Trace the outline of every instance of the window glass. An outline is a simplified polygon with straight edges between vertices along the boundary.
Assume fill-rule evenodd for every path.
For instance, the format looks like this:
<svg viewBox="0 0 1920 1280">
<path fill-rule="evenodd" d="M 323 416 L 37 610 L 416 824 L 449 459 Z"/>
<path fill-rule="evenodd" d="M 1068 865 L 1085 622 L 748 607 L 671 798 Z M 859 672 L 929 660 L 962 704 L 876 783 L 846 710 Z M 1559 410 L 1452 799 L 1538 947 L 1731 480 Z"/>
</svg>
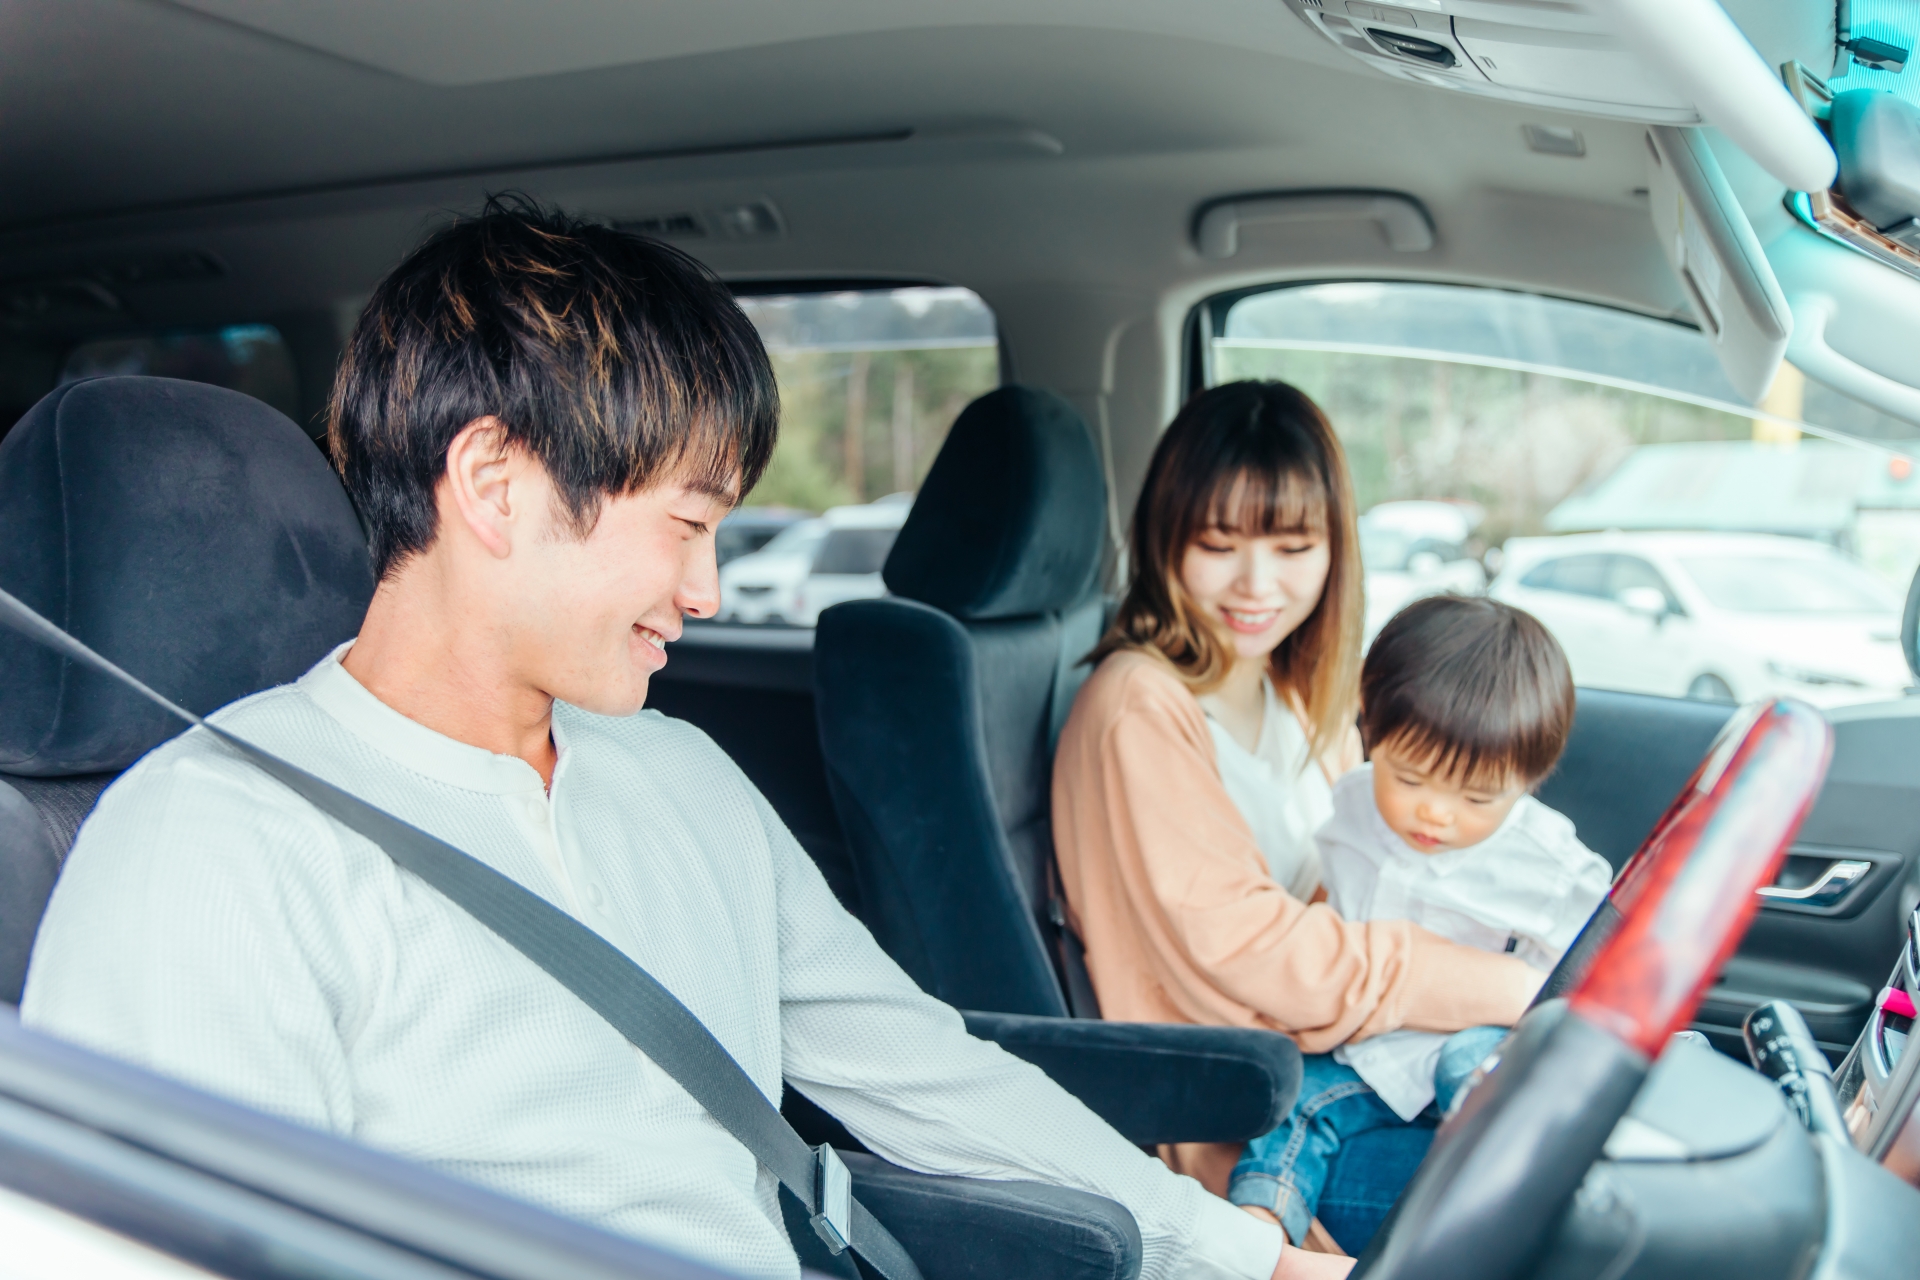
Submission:
<svg viewBox="0 0 1920 1280">
<path fill-rule="evenodd" d="M 816 574 L 879 574 L 898 533 L 898 528 L 843 528 L 830 531 L 822 546 L 811 570 Z"/>
<path fill-rule="evenodd" d="M 1587 555 L 1553 560 L 1526 574 L 1522 580 L 1528 586 L 1571 594 L 1598 597 L 1608 597 L 1609 556 Z"/>
<path fill-rule="evenodd" d="M 1663 694 L 1747 698 L 1784 692 L 1826 705 L 1900 697 L 1912 682 L 1897 647 L 1899 603 L 1920 562 L 1920 429 L 1854 401 L 1786 365 L 1759 406 L 1740 403 L 1704 337 L 1685 325 L 1597 306 L 1494 289 L 1387 281 L 1294 285 L 1207 302 L 1209 379 L 1276 378 L 1298 385 L 1325 409 L 1348 451 L 1361 517 L 1370 635 L 1411 598 L 1442 591 L 1484 591 L 1532 610 L 1560 637 L 1580 684 Z M 1469 527 L 1461 534 L 1422 533 L 1406 522 L 1413 513 L 1448 513 Z M 1649 612 L 1637 587 L 1662 591 L 1669 613 Z"/>
<path fill-rule="evenodd" d="M 76 346 L 68 355 L 60 380 L 63 384 L 83 378 L 114 375 L 145 375 L 208 383 L 237 390 L 263 401 L 298 422 L 300 412 L 298 383 L 293 361 L 278 330 L 268 325 L 238 325 L 215 330 L 184 330 L 89 341 Z"/>
<path fill-rule="evenodd" d="M 1815 614 L 1845 612 L 1887 615 L 1901 608 L 1901 601 L 1881 581 L 1845 562 L 1751 555 L 1685 556 L 1680 562 L 1709 603 L 1733 612 Z"/>
<path fill-rule="evenodd" d="M 1646 560 L 1633 556 L 1619 555 L 1611 558 L 1606 595 L 1617 600 L 1622 592 L 1638 588 L 1656 590 L 1671 601 L 1672 593 L 1660 573 Z"/>
<path fill-rule="evenodd" d="M 956 417 L 969 402 L 999 384 L 998 336 L 992 313 L 972 291 L 948 287 L 900 288 L 744 295 L 738 300 L 765 340 L 779 384 L 782 410 L 779 444 L 767 472 L 740 510 L 723 525 L 766 522 L 773 507 L 791 527 L 755 550 L 736 554 L 721 568 L 721 622 L 811 626 L 825 598 L 817 584 L 809 595 L 809 574 L 837 574 L 832 600 L 885 593 L 879 572 L 904 514 Z M 791 522 L 825 512 L 825 521 Z"/>
</svg>

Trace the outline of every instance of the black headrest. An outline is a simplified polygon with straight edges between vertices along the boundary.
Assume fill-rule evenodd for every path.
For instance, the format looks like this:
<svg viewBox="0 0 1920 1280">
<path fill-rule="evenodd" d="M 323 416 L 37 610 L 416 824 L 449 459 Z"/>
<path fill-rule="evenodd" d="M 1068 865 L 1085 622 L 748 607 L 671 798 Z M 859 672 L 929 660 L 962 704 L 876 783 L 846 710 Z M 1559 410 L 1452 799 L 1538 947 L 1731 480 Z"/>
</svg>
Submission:
<svg viewBox="0 0 1920 1280">
<path fill-rule="evenodd" d="M 202 714 L 245 695 L 295 678 L 359 628 L 374 585 L 364 537 L 343 488 L 311 440 L 281 413 L 235 390 L 166 379 L 117 376 L 68 384 L 47 395 L 0 441 L 0 586 L 169 697 Z M 79 670 L 12 631 L 0 629 L 0 772 L 45 776 L 119 770 L 180 730 L 180 724 L 97 675 Z"/>
<path fill-rule="evenodd" d="M 1092 588 L 1101 561 L 1106 515 L 1106 488 L 1100 459 L 1084 420 L 1067 401 L 1051 393 L 1008 385 L 976 399 L 960 414 L 934 463 L 883 568 L 884 582 L 894 594 L 926 603 L 964 620 L 1007 618 L 1059 610 L 1080 603 Z"/>
</svg>

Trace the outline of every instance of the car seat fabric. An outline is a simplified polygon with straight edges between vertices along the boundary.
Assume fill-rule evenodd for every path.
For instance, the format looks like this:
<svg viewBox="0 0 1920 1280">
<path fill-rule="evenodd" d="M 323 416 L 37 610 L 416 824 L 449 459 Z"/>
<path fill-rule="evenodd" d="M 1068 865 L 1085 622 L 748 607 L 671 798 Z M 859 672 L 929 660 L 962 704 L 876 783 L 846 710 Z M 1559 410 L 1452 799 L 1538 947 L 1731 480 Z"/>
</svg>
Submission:
<svg viewBox="0 0 1920 1280">
<path fill-rule="evenodd" d="M 70 383 L 45 396 L 0 442 L 0 586 L 169 697 L 203 714 L 245 695 L 295 678 L 357 630 L 374 587 L 371 564 L 358 520 L 337 478 L 304 432 L 271 407 L 233 390 L 168 379 L 117 377 Z M 0 850 L 0 1002 L 17 1003 L 34 934 L 60 863 L 86 815 L 113 776 L 181 728 L 160 710 L 9 630 L 0 634 Z"/>
<path fill-rule="evenodd" d="M 1099 638 L 1104 605 L 1092 592 L 1102 556 L 1106 495 L 1099 458 L 1085 424 L 1067 402 L 1044 392 L 1009 386 L 974 401 L 957 420 L 888 559 L 883 576 L 896 598 L 849 602 L 822 613 L 815 641 L 816 701 L 829 782 L 857 872 L 864 918 L 878 940 L 923 988 L 960 1008 L 1059 1016 L 1069 1012 L 1050 945 L 1057 941 L 1047 888 L 1052 853 L 1049 802 L 1052 734 L 1087 671 L 1077 661 Z"/>
<path fill-rule="evenodd" d="M 364 537 L 343 488 L 309 438 L 285 416 L 244 394 L 207 385 L 165 379 L 124 377 L 87 380 L 59 388 L 37 404 L 0 444 L 0 586 L 163 693 L 202 715 L 254 691 L 293 679 L 358 628 L 374 586 Z M 0 687 L 0 773 L 60 776 L 120 770 L 180 729 L 177 723 L 95 673 L 79 671 L 25 637 L 0 632 L 0 666 L 13 676 Z"/>
<path fill-rule="evenodd" d="M 62 858 L 62 847 L 56 845 L 55 835 L 23 793 L 0 780 L 0 1003 L 17 1005 L 22 995 L 27 964 L 38 922 L 54 886 Z"/>
<path fill-rule="evenodd" d="M 1037 615 L 1078 604 L 1091 592 L 1099 569 L 1105 526 L 1106 489 L 1100 459 L 1082 417 L 1059 395 L 1009 385 L 979 397 L 962 412 L 929 473 L 883 568 L 883 582 L 895 595 L 929 604 L 963 620 L 978 621 Z"/>
</svg>

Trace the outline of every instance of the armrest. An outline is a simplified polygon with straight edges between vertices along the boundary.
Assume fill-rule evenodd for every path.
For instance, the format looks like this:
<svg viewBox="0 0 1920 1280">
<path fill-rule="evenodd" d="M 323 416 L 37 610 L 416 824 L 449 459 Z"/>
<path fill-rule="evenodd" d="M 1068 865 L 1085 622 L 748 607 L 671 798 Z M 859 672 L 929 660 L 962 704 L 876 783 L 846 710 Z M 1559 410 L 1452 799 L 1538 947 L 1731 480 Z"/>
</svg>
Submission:
<svg viewBox="0 0 1920 1280">
<path fill-rule="evenodd" d="M 1169 1142 L 1244 1142 L 1276 1127 L 1294 1104 L 1302 1074 L 1299 1050 L 1286 1036 L 1267 1031 L 1172 1024 L 1146 1024 L 970 1012 L 963 1014 L 970 1032 L 1037 1066 L 1127 1138 L 1143 1146 Z"/>
<path fill-rule="evenodd" d="M 897 1237 L 929 1280 L 1137 1280 L 1142 1259 L 1141 1233 L 1131 1214 L 1120 1204 L 1091 1193 L 1027 1182 L 1002 1182 L 926 1175 L 899 1168 L 870 1155 L 843 1153 L 856 1197 Z"/>
</svg>

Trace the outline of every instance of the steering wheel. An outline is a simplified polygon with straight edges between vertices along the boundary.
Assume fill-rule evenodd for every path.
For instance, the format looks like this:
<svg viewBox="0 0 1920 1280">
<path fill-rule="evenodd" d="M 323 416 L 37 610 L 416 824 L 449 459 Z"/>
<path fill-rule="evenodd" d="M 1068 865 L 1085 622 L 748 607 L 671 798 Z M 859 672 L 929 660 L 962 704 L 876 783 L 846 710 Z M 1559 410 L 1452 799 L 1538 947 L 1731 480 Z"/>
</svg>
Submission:
<svg viewBox="0 0 1920 1280">
<path fill-rule="evenodd" d="M 1444 1125 L 1396 1209 L 1352 1272 L 1355 1280 L 1515 1280 L 1528 1273 L 1566 1206 L 1673 1033 L 1687 1025 L 1704 992 L 1736 947 L 1758 905 L 1756 890 L 1770 882 L 1819 790 L 1832 751 L 1832 731 L 1817 711 L 1798 700 L 1782 699 L 1751 703 L 1730 719 L 1683 790 L 1625 868 L 1605 902 L 1550 980 L 1568 997 L 1535 1002 L 1502 1051 L 1500 1064 Z"/>
</svg>

